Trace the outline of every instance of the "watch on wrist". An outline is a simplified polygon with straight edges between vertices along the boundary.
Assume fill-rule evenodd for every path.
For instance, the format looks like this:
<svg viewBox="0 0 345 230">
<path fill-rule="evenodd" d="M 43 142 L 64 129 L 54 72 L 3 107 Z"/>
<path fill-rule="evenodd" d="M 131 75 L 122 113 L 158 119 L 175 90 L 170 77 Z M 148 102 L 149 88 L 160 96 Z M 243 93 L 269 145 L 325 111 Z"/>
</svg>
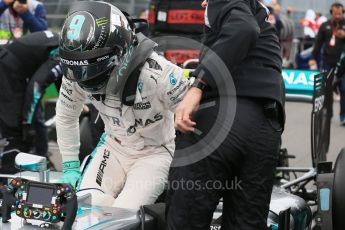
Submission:
<svg viewBox="0 0 345 230">
<path fill-rule="evenodd" d="M 191 87 L 195 87 L 201 90 L 202 91 L 204 91 L 206 88 L 207 86 L 208 85 L 199 79 L 197 77 L 192 84 Z"/>
</svg>

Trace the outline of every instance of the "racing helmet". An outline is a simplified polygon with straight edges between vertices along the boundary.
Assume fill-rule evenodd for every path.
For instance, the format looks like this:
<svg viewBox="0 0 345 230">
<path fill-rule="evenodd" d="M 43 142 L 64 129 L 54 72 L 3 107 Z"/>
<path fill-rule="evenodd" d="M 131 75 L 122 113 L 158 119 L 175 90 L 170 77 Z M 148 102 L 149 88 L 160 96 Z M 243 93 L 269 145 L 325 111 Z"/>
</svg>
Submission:
<svg viewBox="0 0 345 230">
<path fill-rule="evenodd" d="M 69 80 L 77 82 L 80 87 L 91 94 L 104 94 L 106 87 L 108 81 L 114 68 L 122 62 L 129 49 L 135 45 L 136 37 L 130 23 L 124 14 L 116 7 L 109 3 L 97 1 L 90 2 L 88 1 L 82 1 L 74 3 L 71 8 L 64 23 L 60 36 L 59 52 L 61 65 L 64 76 Z"/>
</svg>

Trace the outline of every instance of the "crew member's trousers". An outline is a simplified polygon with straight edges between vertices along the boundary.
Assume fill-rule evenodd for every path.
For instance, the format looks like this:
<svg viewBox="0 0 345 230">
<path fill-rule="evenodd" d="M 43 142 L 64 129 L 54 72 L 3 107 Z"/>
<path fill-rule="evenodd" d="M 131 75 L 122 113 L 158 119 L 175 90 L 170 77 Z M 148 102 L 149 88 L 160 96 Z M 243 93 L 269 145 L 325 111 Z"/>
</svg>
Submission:
<svg viewBox="0 0 345 230">
<path fill-rule="evenodd" d="M 225 139 L 218 148 L 205 158 L 195 163 L 181 167 L 171 167 L 168 180 L 167 215 L 168 230 L 189 230 L 193 229 L 204 230 L 209 230 L 213 215 L 219 200 L 223 197 L 223 206 L 222 229 L 241 230 L 267 230 L 267 219 L 276 166 L 278 159 L 278 154 L 281 140 L 282 126 L 278 116 L 265 112 L 266 101 L 242 98 L 238 98 L 236 112 L 233 124 Z M 201 110 L 196 115 L 195 120 L 197 124 L 197 129 L 206 133 L 217 120 L 217 114 L 219 110 L 217 102 L 217 106 Z M 203 137 L 193 133 L 178 135 L 176 141 L 176 150 L 173 163 L 182 156 L 189 155 L 182 149 L 202 141 Z"/>
</svg>

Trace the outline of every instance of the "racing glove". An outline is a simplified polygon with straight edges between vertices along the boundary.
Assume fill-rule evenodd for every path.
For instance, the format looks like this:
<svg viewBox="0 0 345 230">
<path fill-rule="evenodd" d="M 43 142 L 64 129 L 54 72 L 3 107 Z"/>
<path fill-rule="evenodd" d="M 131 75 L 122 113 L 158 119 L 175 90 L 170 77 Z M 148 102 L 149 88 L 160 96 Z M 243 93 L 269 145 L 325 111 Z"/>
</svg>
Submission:
<svg viewBox="0 0 345 230">
<path fill-rule="evenodd" d="M 67 162 L 63 162 L 63 175 L 60 181 L 60 183 L 68 183 L 75 188 L 76 188 L 77 184 L 77 182 L 79 179 L 81 174 L 80 171 L 80 161 L 65 161 Z"/>
</svg>

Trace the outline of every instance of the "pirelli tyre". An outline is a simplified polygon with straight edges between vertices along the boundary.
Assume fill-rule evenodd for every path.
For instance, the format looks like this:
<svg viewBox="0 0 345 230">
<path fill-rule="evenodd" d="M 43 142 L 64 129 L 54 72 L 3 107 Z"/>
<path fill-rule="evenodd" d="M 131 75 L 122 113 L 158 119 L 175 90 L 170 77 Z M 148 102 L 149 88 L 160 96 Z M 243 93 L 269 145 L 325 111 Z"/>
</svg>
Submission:
<svg viewBox="0 0 345 230">
<path fill-rule="evenodd" d="M 333 203 L 332 201 L 333 209 L 333 229 L 336 230 L 340 230 L 344 229 L 345 223 L 344 212 L 345 214 L 345 159 L 345 148 L 343 148 L 340 152 L 337 158 L 334 169 L 334 174 L 333 195 Z"/>
<path fill-rule="evenodd" d="M 154 36 L 161 33 L 178 33 L 199 34 L 203 34 L 204 18 L 205 10 L 201 6 L 201 1 L 197 0 L 173 0 L 175 1 L 167 0 L 152 0 L 150 3 L 149 19 L 151 34 Z"/>
</svg>

